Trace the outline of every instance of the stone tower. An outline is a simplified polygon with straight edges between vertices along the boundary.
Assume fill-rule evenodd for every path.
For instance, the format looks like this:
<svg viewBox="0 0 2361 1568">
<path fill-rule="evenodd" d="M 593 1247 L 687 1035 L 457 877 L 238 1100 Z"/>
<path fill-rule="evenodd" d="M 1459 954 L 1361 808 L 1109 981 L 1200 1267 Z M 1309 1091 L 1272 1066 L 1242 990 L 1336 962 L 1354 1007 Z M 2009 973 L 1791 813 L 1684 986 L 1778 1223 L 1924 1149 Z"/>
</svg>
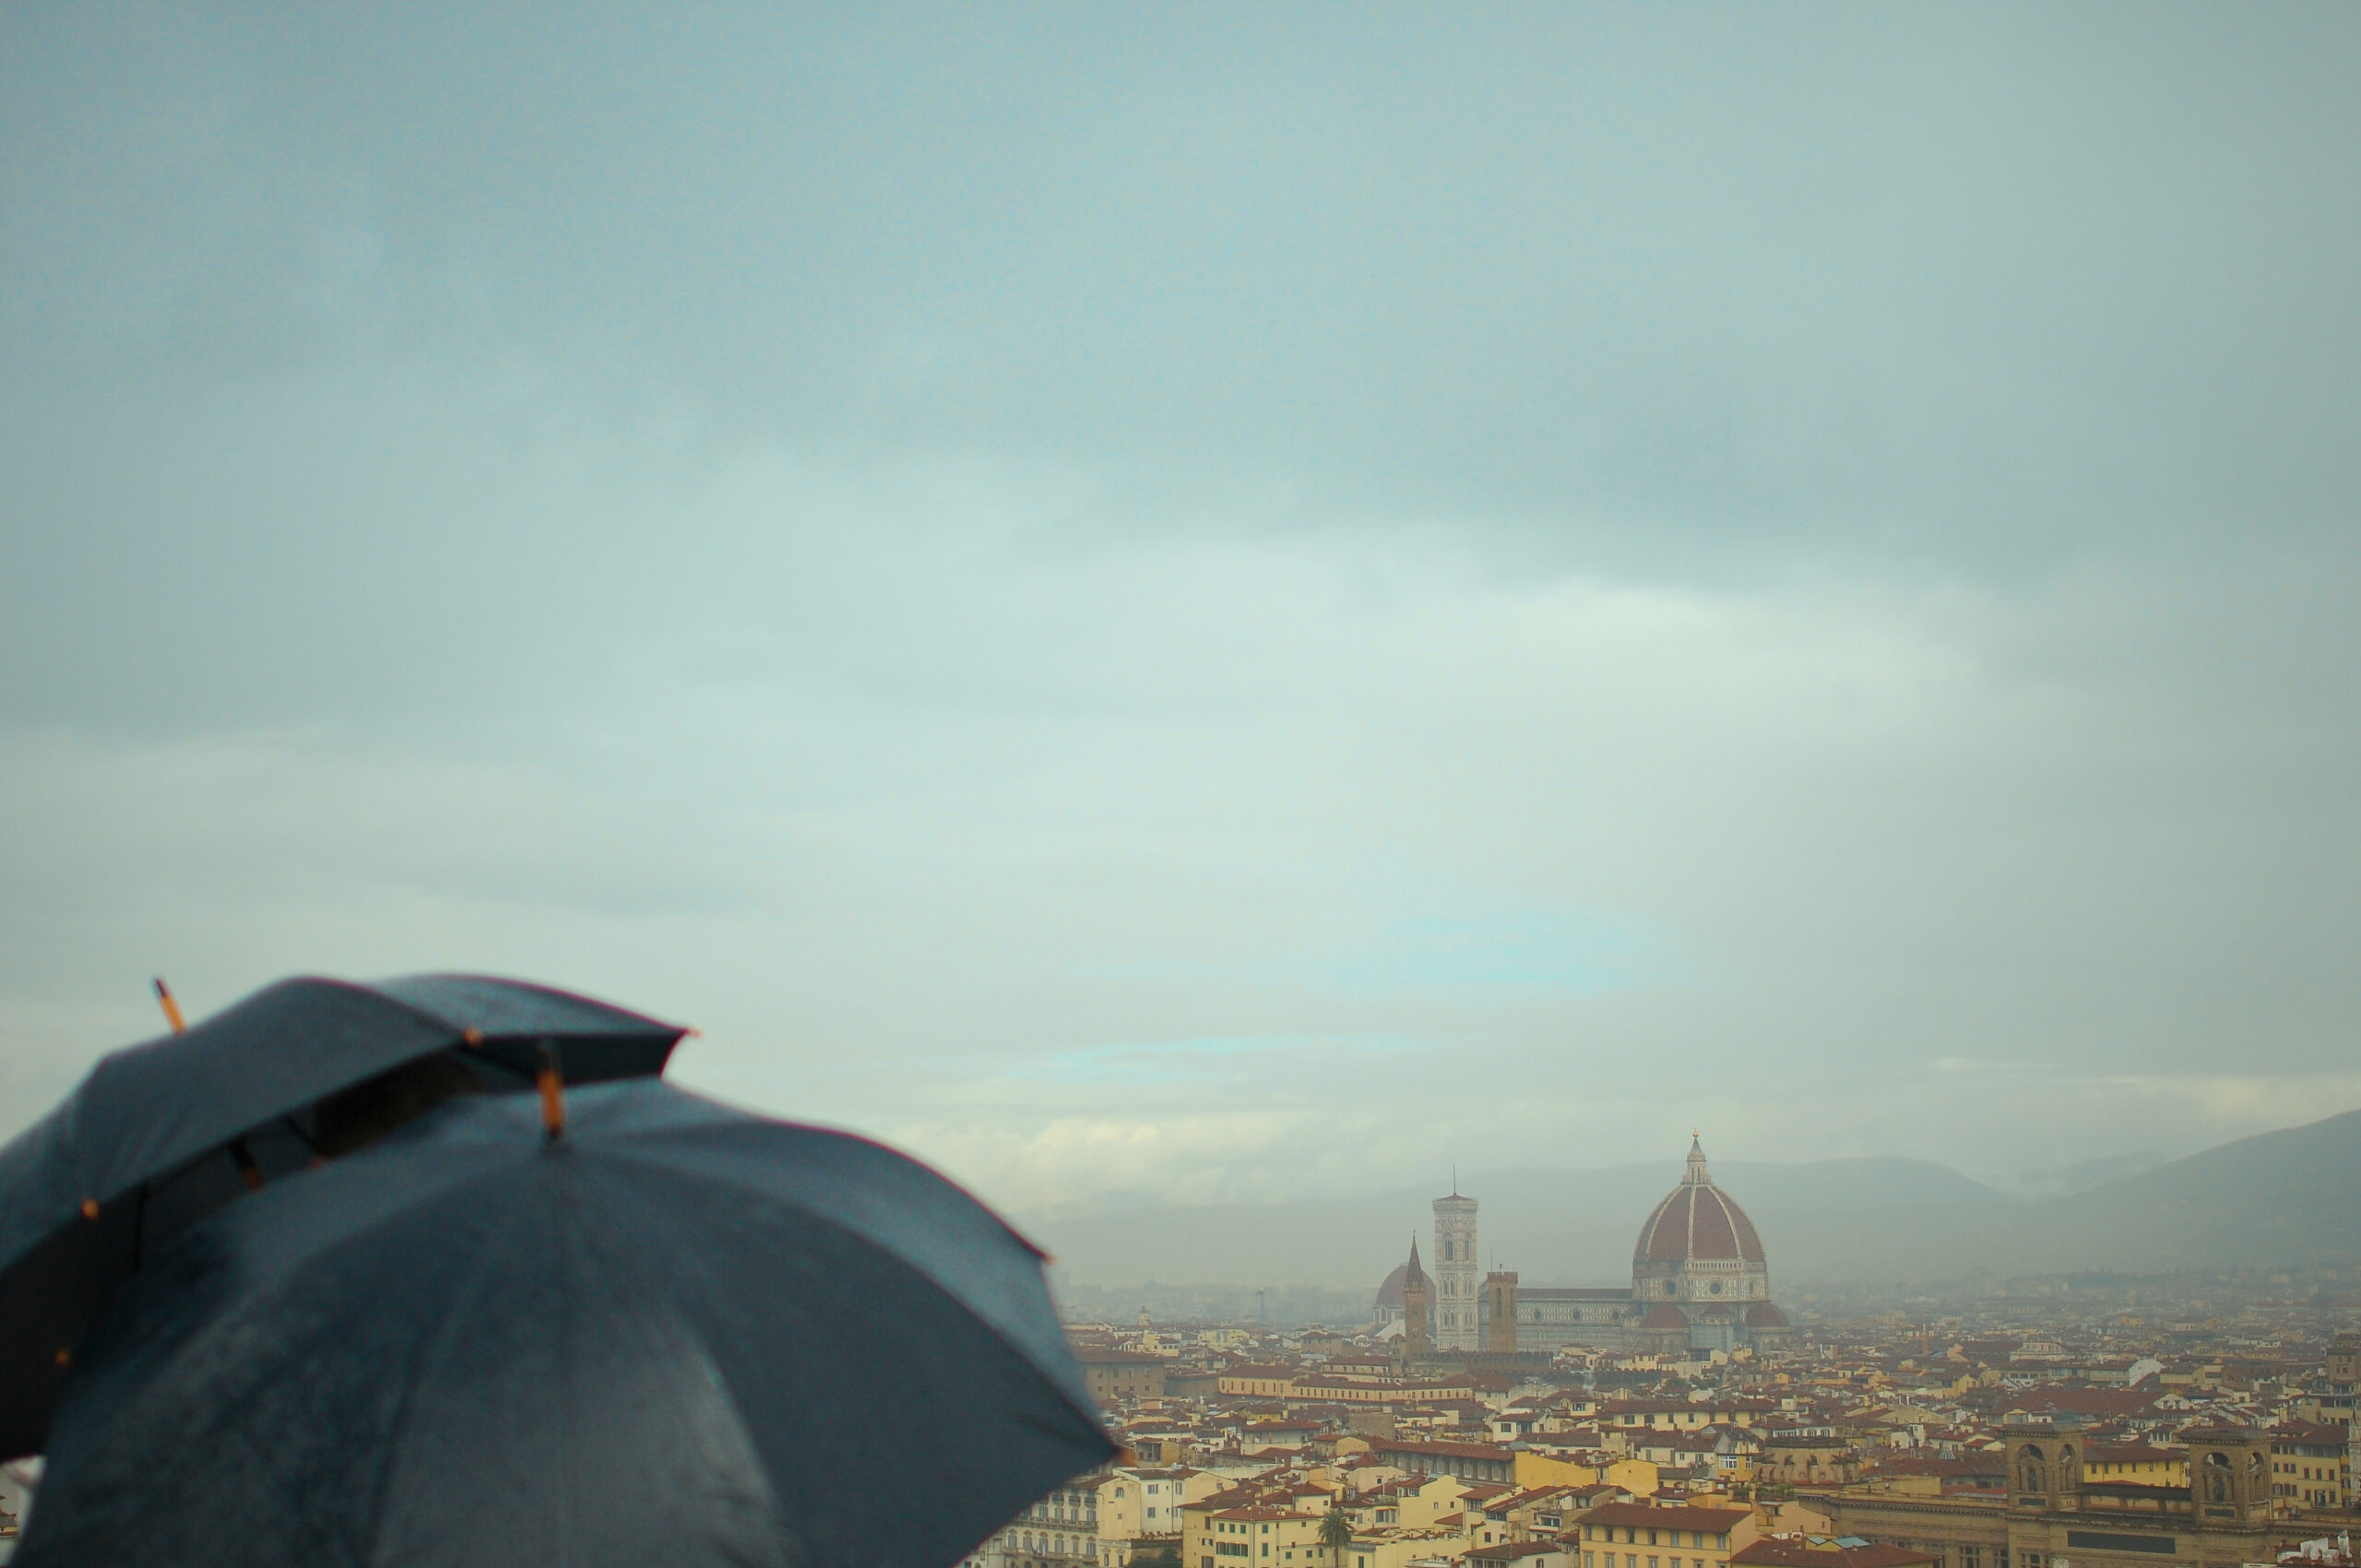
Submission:
<svg viewBox="0 0 2361 1568">
<path fill-rule="evenodd" d="M 2361 1390 L 2361 1334 L 2348 1332 L 2337 1335 L 2328 1348 L 2325 1360 L 2325 1376 L 2332 1394 L 2350 1396 Z"/>
<path fill-rule="evenodd" d="M 2226 1427 L 2191 1430 L 2184 1433 L 2189 1455 L 2191 1500 L 2201 1530 L 2270 1520 L 2272 1511 L 2271 1438 L 2267 1431 L 2249 1428 Z"/>
<path fill-rule="evenodd" d="M 1430 1281 L 1420 1265 L 1416 1239 L 1413 1235 L 1404 1282 L 1404 1330 L 1401 1353 L 1406 1366 L 1428 1359 L 1433 1348 L 1433 1306 L 1430 1291 Z"/>
<path fill-rule="evenodd" d="M 1495 1271 L 1487 1275 L 1484 1282 L 1485 1326 L 1484 1349 L 1492 1354 L 1511 1354 L 1517 1350 L 1517 1305 L 1519 1275 L 1513 1271 Z"/>
<path fill-rule="evenodd" d="M 1434 1273 L 1436 1348 L 1448 1350 L 1472 1350 L 1482 1348 L 1478 1327 L 1477 1201 L 1457 1194 L 1455 1179 L 1452 1194 L 1433 1200 L 1436 1265 Z"/>
<path fill-rule="evenodd" d="M 2070 1512 L 2080 1507 L 2082 1434 L 2075 1424 L 2011 1424 L 2004 1430 L 2009 1476 L 2010 1507 L 2016 1511 Z"/>
</svg>

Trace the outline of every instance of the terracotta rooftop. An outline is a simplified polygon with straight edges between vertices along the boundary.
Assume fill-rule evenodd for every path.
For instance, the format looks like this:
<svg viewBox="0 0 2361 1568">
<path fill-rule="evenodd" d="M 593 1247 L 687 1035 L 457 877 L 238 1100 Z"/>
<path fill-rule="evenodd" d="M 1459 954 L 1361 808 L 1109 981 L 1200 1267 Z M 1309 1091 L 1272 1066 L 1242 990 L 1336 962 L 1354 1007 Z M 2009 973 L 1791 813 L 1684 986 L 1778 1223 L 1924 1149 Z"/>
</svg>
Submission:
<svg viewBox="0 0 2361 1568">
<path fill-rule="evenodd" d="M 1667 1528 L 1721 1532 L 1732 1529 L 1738 1522 L 1750 1516 L 1750 1510 L 1744 1507 L 1718 1507 L 1701 1504 L 1657 1506 L 1643 1503 L 1609 1502 L 1584 1512 L 1578 1518 L 1582 1525 Z"/>
<path fill-rule="evenodd" d="M 1733 1568 L 1922 1568 L 1936 1562 L 1930 1553 L 1887 1543 L 1869 1543 L 1851 1537 L 1837 1539 L 1776 1536 L 1761 1538 L 1729 1557 Z"/>
<path fill-rule="evenodd" d="M 1657 1206 L 1643 1225 L 1634 1253 L 1637 1258 L 1660 1261 L 1693 1259 L 1763 1262 L 1765 1253 L 1754 1228 L 1745 1213 L 1706 1177 L 1702 1154 L 1692 1146 L 1689 1173 Z"/>
<path fill-rule="evenodd" d="M 1513 1462 L 1514 1451 L 1505 1447 L 1492 1444 L 1393 1439 L 1374 1442 L 1372 1447 L 1384 1453 L 1400 1453 L 1420 1456 L 1469 1459 L 1487 1459 Z"/>
</svg>

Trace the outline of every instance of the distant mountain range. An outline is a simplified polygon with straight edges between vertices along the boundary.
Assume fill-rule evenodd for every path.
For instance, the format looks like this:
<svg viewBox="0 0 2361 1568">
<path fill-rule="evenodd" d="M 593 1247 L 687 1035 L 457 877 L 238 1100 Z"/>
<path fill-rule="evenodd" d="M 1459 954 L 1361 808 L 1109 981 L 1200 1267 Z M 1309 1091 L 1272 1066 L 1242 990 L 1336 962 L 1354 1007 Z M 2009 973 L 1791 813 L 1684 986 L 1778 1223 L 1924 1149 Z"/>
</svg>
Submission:
<svg viewBox="0 0 2361 1568">
<path fill-rule="evenodd" d="M 2113 1181 L 2142 1173 L 2170 1162 L 2172 1156 L 2150 1151 L 2141 1151 L 2025 1171 L 2016 1176 L 2014 1189 L 2020 1195 L 2034 1197 L 2060 1196 L 2089 1190 Z"/>
<path fill-rule="evenodd" d="M 2038 1173 L 2030 1197 L 2004 1194 L 1933 1162 L 1900 1158 L 1853 1158 L 1792 1165 L 1715 1162 L 1713 1174 L 1758 1224 L 1778 1287 L 1819 1281 L 1957 1280 L 1977 1267 L 2003 1274 L 2081 1271 L 2152 1272 L 2361 1260 L 2361 1111 L 2159 1163 L 2126 1156 L 2119 1175 L 2099 1160 Z M 1145 1200 L 1019 1217 L 1071 1278 L 1111 1287 L 1144 1282 L 1373 1288 L 1405 1254 L 1414 1231 L 1430 1251 L 1430 1191 L 1406 1188 L 1365 1196 L 1256 1206 L 1157 1207 Z M 1460 1186 L 1482 1203 L 1479 1235 L 1485 1267 L 1516 1268 L 1525 1283 L 1628 1284 L 1631 1247 L 1646 1213 L 1680 1176 L 1678 1161 L 1590 1170 L 1507 1169 L 1467 1175 Z"/>
</svg>

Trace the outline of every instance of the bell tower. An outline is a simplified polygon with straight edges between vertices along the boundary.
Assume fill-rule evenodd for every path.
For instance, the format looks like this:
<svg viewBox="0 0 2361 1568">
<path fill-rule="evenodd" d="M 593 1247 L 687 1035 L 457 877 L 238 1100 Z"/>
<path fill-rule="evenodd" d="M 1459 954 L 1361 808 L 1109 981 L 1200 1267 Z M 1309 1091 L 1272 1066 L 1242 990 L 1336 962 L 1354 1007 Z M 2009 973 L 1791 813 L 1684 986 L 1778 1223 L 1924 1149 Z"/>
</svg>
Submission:
<svg viewBox="0 0 2361 1568">
<path fill-rule="evenodd" d="M 1433 1312 L 1430 1282 L 1420 1265 L 1417 1242 L 1413 1236 L 1404 1283 L 1404 1333 L 1402 1338 L 1402 1356 L 1406 1366 L 1427 1360 L 1433 1349 Z"/>
<path fill-rule="evenodd" d="M 1438 1348 L 1467 1350 L 1480 1348 L 1478 1325 L 1477 1201 L 1456 1193 L 1455 1171 L 1452 1194 L 1432 1200 L 1436 1265 L 1434 1275 L 1435 1343 Z"/>
</svg>

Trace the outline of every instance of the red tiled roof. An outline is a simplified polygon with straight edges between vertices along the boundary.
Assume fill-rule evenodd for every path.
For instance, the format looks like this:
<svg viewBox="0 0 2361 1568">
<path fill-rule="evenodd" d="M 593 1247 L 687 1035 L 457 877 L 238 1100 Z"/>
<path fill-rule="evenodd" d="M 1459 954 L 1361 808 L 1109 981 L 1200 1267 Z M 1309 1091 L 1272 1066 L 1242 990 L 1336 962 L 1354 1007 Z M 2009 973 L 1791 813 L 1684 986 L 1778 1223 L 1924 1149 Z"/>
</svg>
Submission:
<svg viewBox="0 0 2361 1568">
<path fill-rule="evenodd" d="M 1441 1457 L 1513 1461 L 1515 1454 L 1511 1449 L 1496 1445 L 1394 1439 L 1379 1441 L 1371 1445 L 1379 1452 Z"/>
<path fill-rule="evenodd" d="M 1637 1259 L 1661 1261 L 1693 1259 L 1764 1261 L 1765 1255 L 1757 1232 L 1743 1210 L 1708 1181 L 1684 1182 L 1661 1201 L 1643 1226 L 1634 1253 Z"/>
<path fill-rule="evenodd" d="M 2313 1423 L 2291 1419 L 2269 1429 L 2273 1438 L 2311 1445 L 2345 1446 L 2348 1439 L 2347 1429 L 2331 1424 Z"/>
<path fill-rule="evenodd" d="M 1751 1514 L 1748 1508 L 1725 1508 L 1703 1505 L 1656 1506 L 1643 1503 L 1605 1503 L 1580 1515 L 1578 1522 L 1584 1525 L 1673 1528 L 1685 1530 L 1728 1531 Z"/>
</svg>

